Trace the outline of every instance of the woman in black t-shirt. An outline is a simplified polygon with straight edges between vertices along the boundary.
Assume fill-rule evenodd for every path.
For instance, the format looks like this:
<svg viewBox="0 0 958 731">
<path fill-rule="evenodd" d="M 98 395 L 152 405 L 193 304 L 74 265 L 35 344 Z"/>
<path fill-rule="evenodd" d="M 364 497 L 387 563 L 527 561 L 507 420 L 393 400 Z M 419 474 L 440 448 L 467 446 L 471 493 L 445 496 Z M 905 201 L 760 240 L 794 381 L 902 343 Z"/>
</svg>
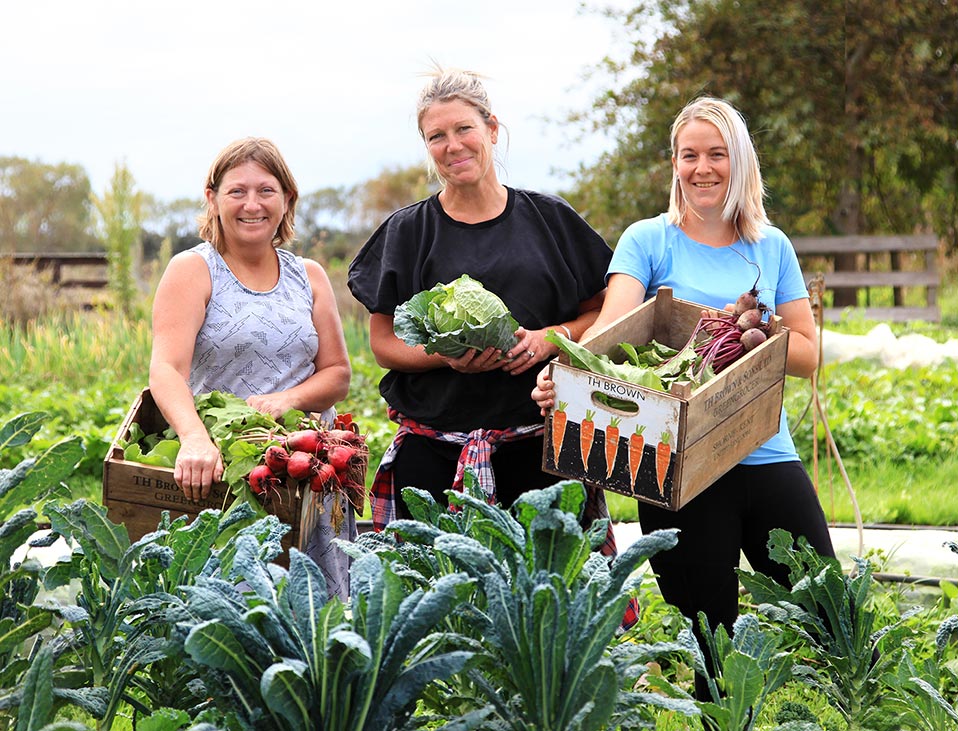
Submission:
<svg viewBox="0 0 958 731">
<path fill-rule="evenodd" d="M 480 80 L 474 73 L 439 69 L 422 91 L 418 105 L 418 122 L 430 163 L 443 187 L 436 195 L 393 213 L 365 244 L 349 267 L 349 287 L 354 296 L 370 311 L 370 344 L 379 364 L 389 369 L 379 388 L 400 428 L 378 471 L 372 498 L 374 524 L 380 529 L 396 517 L 408 516 L 397 495 L 400 487 L 412 486 L 427 490 L 445 505 L 444 490 L 460 487 L 464 466 L 475 468 L 488 497 L 507 507 L 523 492 L 556 483 L 556 476 L 541 472 L 543 423 L 537 407 L 529 398 L 539 367 L 557 354 L 557 348 L 543 339 L 550 328 L 576 339 L 595 321 L 605 293 L 604 277 L 612 252 L 602 238 L 560 197 L 504 187 L 497 178 L 493 151 L 501 130 Z M 406 345 L 393 332 L 394 309 L 421 291 L 454 280 L 465 273 L 499 296 L 521 325 L 516 332 L 517 344 L 508 351 L 468 349 L 461 357 L 451 358 Z M 604 511 L 604 495 L 590 490 L 590 509 Z"/>
</svg>

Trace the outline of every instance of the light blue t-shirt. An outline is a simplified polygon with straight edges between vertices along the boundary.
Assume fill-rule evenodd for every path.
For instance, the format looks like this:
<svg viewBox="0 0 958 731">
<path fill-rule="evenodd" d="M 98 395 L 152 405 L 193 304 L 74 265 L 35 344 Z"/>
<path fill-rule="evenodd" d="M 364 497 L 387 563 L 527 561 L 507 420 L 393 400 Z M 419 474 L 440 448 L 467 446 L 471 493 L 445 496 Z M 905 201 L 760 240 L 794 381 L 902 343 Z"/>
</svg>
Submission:
<svg viewBox="0 0 958 731">
<path fill-rule="evenodd" d="M 728 247 L 714 248 L 692 240 L 678 227 L 668 223 L 665 214 L 631 224 L 622 234 L 615 249 L 607 274 L 626 274 L 640 281 L 646 288 L 646 299 L 652 298 L 660 286 L 671 287 L 675 297 L 719 309 L 735 302 L 739 295 L 756 287 L 759 292 L 758 299 L 774 311 L 778 305 L 809 296 L 793 246 L 783 232 L 772 226 L 765 227 L 760 242 L 751 244 L 738 240 Z M 765 464 L 799 459 L 782 410 L 779 433 L 742 460 L 743 464 Z"/>
</svg>

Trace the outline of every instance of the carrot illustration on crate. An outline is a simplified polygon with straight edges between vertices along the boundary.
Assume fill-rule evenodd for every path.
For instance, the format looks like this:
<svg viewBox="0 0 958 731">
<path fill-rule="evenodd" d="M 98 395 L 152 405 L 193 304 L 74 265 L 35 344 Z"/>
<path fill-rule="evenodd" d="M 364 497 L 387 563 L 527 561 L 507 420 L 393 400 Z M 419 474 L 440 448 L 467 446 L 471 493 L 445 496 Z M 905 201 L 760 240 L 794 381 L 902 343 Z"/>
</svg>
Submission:
<svg viewBox="0 0 958 731">
<path fill-rule="evenodd" d="M 669 466 L 671 459 L 671 446 L 669 443 L 671 436 L 670 432 L 666 431 L 661 434 L 661 441 L 657 444 L 655 460 L 657 481 L 660 495 L 664 496 L 664 485 Z"/>
<path fill-rule="evenodd" d="M 588 472 L 588 465 L 589 455 L 593 446 L 595 426 L 593 419 L 596 410 L 586 410 L 585 418 L 581 421 L 580 442 L 580 448 L 584 469 Z"/>
<path fill-rule="evenodd" d="M 567 402 L 559 401 L 552 415 L 552 428 L 551 433 L 554 463 L 558 466 L 559 457 L 565 434 L 567 422 L 567 415 L 565 410 L 567 406 Z"/>
<path fill-rule="evenodd" d="M 644 437 L 642 433 L 646 425 L 637 425 L 634 432 L 629 439 L 629 451 L 628 460 L 631 479 L 631 484 L 635 486 L 639 468 L 642 460 L 644 445 Z"/>
<path fill-rule="evenodd" d="M 605 430 L 605 454 L 607 469 L 607 478 L 611 478 L 613 471 L 619 444 L 619 439 L 620 433 L 618 425 L 621 420 L 619 417 L 611 417 L 610 423 Z"/>
</svg>

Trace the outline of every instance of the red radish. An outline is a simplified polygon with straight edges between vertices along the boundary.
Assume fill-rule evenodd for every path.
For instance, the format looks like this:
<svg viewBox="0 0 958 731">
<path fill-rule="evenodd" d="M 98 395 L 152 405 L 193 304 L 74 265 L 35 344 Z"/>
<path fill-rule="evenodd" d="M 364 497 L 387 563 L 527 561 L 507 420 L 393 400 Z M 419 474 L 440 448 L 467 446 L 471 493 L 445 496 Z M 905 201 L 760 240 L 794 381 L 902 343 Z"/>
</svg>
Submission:
<svg viewBox="0 0 958 731">
<path fill-rule="evenodd" d="M 277 445 L 270 445 L 266 450 L 264 454 L 264 460 L 266 465 L 277 477 L 281 477 L 286 474 L 287 464 L 290 456 L 286 449 Z"/>
<path fill-rule="evenodd" d="M 292 478 L 298 480 L 308 479 L 316 473 L 320 464 L 315 455 L 304 451 L 295 451 L 290 454 L 287 464 L 287 474 Z"/>
<path fill-rule="evenodd" d="M 338 480 L 335 469 L 329 463 L 319 463 L 316 472 L 309 478 L 309 487 L 312 492 L 323 492 L 329 483 Z"/>
<path fill-rule="evenodd" d="M 258 497 L 268 493 L 269 491 L 277 489 L 281 484 L 280 480 L 266 465 L 261 464 L 251 470 L 248 479 L 251 489 Z"/>
<path fill-rule="evenodd" d="M 290 452 L 300 451 L 315 454 L 325 445 L 319 430 L 301 430 L 292 432 L 286 436 L 286 445 Z"/>
<path fill-rule="evenodd" d="M 766 334 L 760 329 L 756 328 L 752 328 L 745 331 L 740 338 L 740 342 L 744 349 L 747 351 L 751 350 L 765 342 L 767 338 Z"/>
<path fill-rule="evenodd" d="M 327 460 L 337 472 L 341 473 L 347 469 L 350 459 L 356 454 L 356 450 L 351 447 L 343 445 L 336 445 L 328 448 L 327 453 Z"/>
<path fill-rule="evenodd" d="M 358 445 L 364 443 L 363 437 L 359 434 L 353 431 L 337 429 L 326 431 L 326 437 L 329 442 L 344 442 L 349 444 Z"/>
</svg>

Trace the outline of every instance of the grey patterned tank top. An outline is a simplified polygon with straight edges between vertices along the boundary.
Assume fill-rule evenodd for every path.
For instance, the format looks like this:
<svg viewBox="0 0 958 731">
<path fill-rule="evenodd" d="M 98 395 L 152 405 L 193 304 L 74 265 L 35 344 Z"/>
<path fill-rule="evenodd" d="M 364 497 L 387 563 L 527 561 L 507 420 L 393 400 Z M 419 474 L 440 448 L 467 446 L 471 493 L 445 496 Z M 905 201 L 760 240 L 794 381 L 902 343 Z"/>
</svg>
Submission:
<svg viewBox="0 0 958 731">
<path fill-rule="evenodd" d="M 233 274 L 221 256 L 210 243 L 205 242 L 191 249 L 204 258 L 210 272 L 212 291 L 204 322 L 197 335 L 188 383 L 194 395 L 215 390 L 231 393 L 244 399 L 251 395 L 280 391 L 296 386 L 315 372 L 315 360 L 318 350 L 318 336 L 312 321 L 313 300 L 311 287 L 302 259 L 285 249 L 276 249 L 280 272 L 278 283 L 271 291 L 258 292 L 245 287 Z"/>
</svg>

